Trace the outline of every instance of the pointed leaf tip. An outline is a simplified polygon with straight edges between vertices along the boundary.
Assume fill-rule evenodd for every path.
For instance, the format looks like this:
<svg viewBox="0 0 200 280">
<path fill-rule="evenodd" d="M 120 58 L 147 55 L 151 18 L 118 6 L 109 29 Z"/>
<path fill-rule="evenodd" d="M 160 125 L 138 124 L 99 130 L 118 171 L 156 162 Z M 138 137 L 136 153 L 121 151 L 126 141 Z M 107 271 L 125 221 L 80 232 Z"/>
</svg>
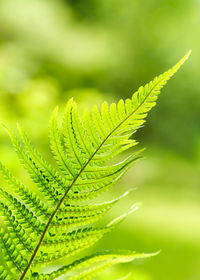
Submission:
<svg viewBox="0 0 200 280">
<path fill-rule="evenodd" d="M 107 227 L 114 226 L 121 223 L 126 217 L 139 209 L 139 206 L 137 204 L 133 204 L 127 212 L 121 215 L 113 220 L 108 224 L 107 223 Z"/>
<path fill-rule="evenodd" d="M 188 58 L 189 58 L 192 52 L 191 48 L 185 55 L 184 57 L 186 61 Z"/>
<path fill-rule="evenodd" d="M 9 135 L 12 135 L 11 130 L 2 122 L 0 123 L 5 130 Z"/>
<path fill-rule="evenodd" d="M 190 57 L 192 50 L 189 50 L 177 64 L 178 68 L 181 67 L 184 62 Z"/>
</svg>

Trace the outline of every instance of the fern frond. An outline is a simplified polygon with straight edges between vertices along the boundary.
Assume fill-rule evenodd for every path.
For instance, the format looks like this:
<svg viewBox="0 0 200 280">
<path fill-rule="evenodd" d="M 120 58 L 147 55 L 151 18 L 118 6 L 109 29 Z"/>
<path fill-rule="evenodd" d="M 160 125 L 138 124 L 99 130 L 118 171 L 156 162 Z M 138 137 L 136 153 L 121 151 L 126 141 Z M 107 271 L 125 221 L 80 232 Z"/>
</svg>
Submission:
<svg viewBox="0 0 200 280">
<path fill-rule="evenodd" d="M 109 252 L 97 253 L 91 256 L 86 257 L 79 260 L 69 265 L 61 267 L 60 269 L 49 274 L 43 275 L 45 274 L 35 274 L 36 279 L 47 280 L 51 280 L 55 279 L 60 276 L 65 275 L 71 280 L 91 279 L 94 277 L 104 269 L 105 269 L 112 265 L 119 263 L 124 263 L 132 261 L 136 259 L 145 258 L 152 257 L 150 256 L 154 256 L 158 253 L 152 254 L 148 254 L 131 252 L 129 251 L 130 252 L 117 253 Z"/>
<path fill-rule="evenodd" d="M 81 115 L 78 110 L 76 103 L 71 98 L 67 103 L 60 127 L 58 120 L 58 107 L 54 110 L 49 127 L 49 142 L 52 154 L 57 164 L 57 168 L 49 164 L 41 155 L 31 142 L 22 128 L 18 125 L 19 136 L 17 136 L 4 126 L 9 134 L 20 161 L 38 188 L 36 193 L 32 191 L 16 178 L 0 162 L 0 172 L 8 184 L 12 186 L 14 194 L 10 194 L 5 188 L 0 188 L 0 213 L 3 224 L 0 230 L 0 250 L 3 254 L 4 260 L 0 267 L 0 279 L 4 280 L 55 279 L 62 275 L 66 275 L 67 279 L 91 279 L 104 269 L 119 262 L 128 262 L 138 258 L 145 258 L 156 254 L 139 254 L 132 252 L 119 253 L 113 252 L 100 253 L 80 259 L 49 274 L 39 274 L 38 265 L 43 266 L 47 263 L 53 264 L 61 258 L 74 255 L 98 242 L 104 234 L 110 231 L 123 221 L 126 216 L 137 209 L 138 205 L 134 204 L 128 212 L 115 219 L 105 226 L 100 228 L 91 226 L 106 214 L 121 198 L 126 196 L 130 191 L 114 200 L 97 204 L 87 203 L 92 199 L 111 188 L 121 177 L 124 173 L 136 163 L 140 157 L 141 150 L 118 162 L 117 155 L 138 144 L 132 137 L 133 133 L 144 124 L 147 114 L 155 105 L 161 89 L 179 68 L 191 53 L 187 53 L 175 66 L 134 93 L 130 99 L 120 100 L 117 104 L 104 102 L 100 109 L 95 105 L 91 111 L 87 110 Z"/>
<path fill-rule="evenodd" d="M 76 170 L 76 174 L 78 174 L 78 172 L 84 165 L 87 161 L 87 159 L 83 153 L 82 155 L 80 148 L 80 144 L 77 139 L 77 135 L 75 135 L 75 133 L 73 125 L 73 110 L 74 104 L 73 99 L 70 99 L 67 103 L 65 114 L 63 120 L 63 129 L 64 141 L 66 153 L 69 159 L 73 164 L 74 169 Z"/>
<path fill-rule="evenodd" d="M 106 202 L 97 204 L 85 205 L 81 206 L 77 205 L 72 205 L 64 203 L 63 204 L 60 208 L 57 213 L 58 216 L 60 213 L 65 215 L 66 217 L 70 216 L 77 217 L 84 216 L 99 215 L 97 214 L 105 213 L 111 209 L 117 202 L 131 193 L 134 189 L 127 190 L 124 194 L 117 198 L 111 201 Z"/>
<path fill-rule="evenodd" d="M 110 189 L 123 175 L 125 173 L 141 158 L 138 154 L 139 154 L 145 149 L 142 149 L 135 153 L 124 161 L 112 166 L 107 166 L 103 167 L 95 166 L 92 168 L 86 167 L 86 171 L 77 179 L 77 184 L 74 184 L 73 190 L 68 194 L 65 200 L 65 203 L 73 202 L 79 202 L 83 201 L 90 200 L 96 197 Z"/>
<path fill-rule="evenodd" d="M 34 260 L 33 265 L 42 263 L 55 261 L 61 258 L 65 257 L 69 257 L 81 252 L 83 250 L 84 250 L 98 242 L 103 236 L 105 234 L 112 230 L 112 226 L 101 228 L 87 228 L 81 229 L 68 233 L 69 234 L 64 233 L 60 235 L 51 236 L 49 235 L 44 241 L 41 245 L 40 250 Z"/>
<path fill-rule="evenodd" d="M 5 200 L 5 205 L 9 205 L 10 208 L 13 212 L 17 218 L 20 222 L 21 225 L 28 230 L 30 234 L 31 233 L 39 234 L 44 230 L 45 224 L 41 223 L 39 219 L 23 204 L 17 199 L 7 192 L 0 188 L 0 192 L 1 202 L 4 202 Z"/>
<path fill-rule="evenodd" d="M 22 248 L 22 252 L 23 250 L 26 252 L 33 252 L 32 242 L 32 238 L 26 233 L 25 229 L 21 226 L 19 221 L 13 213 L 8 206 L 1 202 L 0 205 L 0 213 L 3 218 L 3 220 L 9 230 L 9 231 L 12 236 L 13 240 L 17 240 L 17 244 L 19 244 L 23 245 Z"/>
<path fill-rule="evenodd" d="M 8 128 L 4 126 L 7 131 L 8 132 L 11 139 L 15 148 L 17 154 L 24 167 L 28 172 L 30 175 L 32 179 L 37 185 L 42 193 L 45 195 L 46 199 L 50 205 L 56 205 L 59 201 L 59 196 L 61 196 L 60 190 L 55 189 L 53 185 L 49 183 L 49 179 L 39 167 L 37 163 L 33 160 L 29 153 L 27 152 L 18 139 Z"/>
<path fill-rule="evenodd" d="M 58 128 L 57 121 L 58 107 L 56 107 L 53 113 L 50 121 L 49 134 L 49 140 L 52 153 L 60 170 L 62 171 L 65 176 L 70 176 L 70 174 L 72 179 L 75 175 L 73 166 L 66 156 L 65 151 L 63 146 L 63 142 L 61 137 L 60 132 Z"/>
<path fill-rule="evenodd" d="M 2 252 L 3 252 L 4 260 L 5 261 L 8 268 L 12 271 L 14 275 L 14 279 L 17 279 L 16 276 L 21 274 L 25 268 L 28 262 L 22 255 L 19 248 L 18 249 L 17 244 L 14 243 L 13 240 L 9 234 L 5 232 L 6 231 L 2 228 L 0 228 L 0 244 Z"/>
<path fill-rule="evenodd" d="M 0 162 L 0 172 L 4 178 L 13 189 L 21 198 L 32 210 L 35 214 L 36 216 L 41 217 L 39 216 L 44 216 L 45 218 L 49 218 L 50 214 L 50 212 L 47 205 L 44 204 L 38 196 L 26 187 L 25 187 L 23 183 L 22 183 L 14 177 L 6 167 Z"/>
<path fill-rule="evenodd" d="M 168 71 L 161 75 L 157 77 L 151 82 L 143 87 L 140 87 L 138 91 L 133 94 L 132 99 L 127 99 L 126 101 L 120 100 L 117 105 L 118 106 L 112 105 L 109 108 L 107 103 L 104 103 L 100 112 L 96 106 L 86 119 L 90 118 L 90 123 L 85 123 L 85 127 L 86 126 L 90 125 L 90 132 L 92 130 L 97 140 L 99 138 L 100 144 L 96 146 L 96 151 L 89 163 L 90 164 L 96 159 L 99 154 L 102 154 L 102 151 L 107 152 L 105 159 L 106 161 L 130 146 L 125 142 L 130 136 L 130 134 L 134 133 L 145 121 L 147 114 L 151 108 L 155 106 L 157 99 L 161 89 L 179 68 L 188 57 L 189 53 L 172 68 Z M 108 141 L 114 141 L 118 141 L 116 145 L 107 145 L 111 142 Z M 127 138 L 122 138 L 119 142 L 119 136 L 124 136 L 127 135 Z M 100 166 L 104 161 L 103 156 L 99 162 Z"/>
<path fill-rule="evenodd" d="M 18 123 L 18 129 L 20 133 L 24 146 L 24 150 L 37 164 L 41 173 L 42 171 L 48 179 L 50 184 L 52 183 L 56 189 L 67 191 L 67 188 L 69 184 L 69 182 L 67 182 L 67 178 L 70 182 L 70 179 L 65 176 L 64 178 L 60 176 L 58 172 L 50 165 L 44 160 L 40 154 L 32 144 L 28 137 L 20 125 Z"/>
</svg>

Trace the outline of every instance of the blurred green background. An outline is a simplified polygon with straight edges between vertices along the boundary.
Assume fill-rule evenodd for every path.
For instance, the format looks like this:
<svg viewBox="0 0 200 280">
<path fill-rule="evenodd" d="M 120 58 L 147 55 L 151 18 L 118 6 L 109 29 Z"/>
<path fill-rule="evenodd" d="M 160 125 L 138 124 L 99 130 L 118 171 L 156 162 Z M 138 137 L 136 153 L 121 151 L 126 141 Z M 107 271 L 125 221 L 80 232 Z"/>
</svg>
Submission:
<svg viewBox="0 0 200 280">
<path fill-rule="evenodd" d="M 120 265 L 105 272 L 99 279 L 122 279 L 131 272 L 129 279 L 140 280 L 200 280 L 200 131 L 200 91 L 199 87 L 200 67 L 200 0 L 165 0 L 161 1 L 117 0 L 0 0 L 0 119 L 13 129 L 16 122 L 20 122 L 44 155 L 51 160 L 47 142 L 48 121 L 52 111 L 57 104 L 63 109 L 67 100 L 73 96 L 82 109 L 106 100 L 110 102 L 130 96 L 136 89 L 175 64 L 190 48 L 193 55 L 163 90 L 157 106 L 150 114 L 146 125 L 135 136 L 147 150 L 144 154 L 146 158 L 137 164 L 106 197 L 115 197 L 126 189 L 137 186 L 138 188 L 129 198 L 123 201 L 106 217 L 108 219 L 127 210 L 127 205 L 137 201 L 142 202 L 140 210 L 131 216 L 113 232 L 104 238 L 94 249 L 111 248 L 125 248 L 143 252 L 153 252 L 161 250 L 159 255 L 151 259 L 130 264 Z M 23 177 L 23 171 L 20 166 L 5 132 L 0 128 L 0 158 L 13 171 L 16 176 Z"/>
</svg>

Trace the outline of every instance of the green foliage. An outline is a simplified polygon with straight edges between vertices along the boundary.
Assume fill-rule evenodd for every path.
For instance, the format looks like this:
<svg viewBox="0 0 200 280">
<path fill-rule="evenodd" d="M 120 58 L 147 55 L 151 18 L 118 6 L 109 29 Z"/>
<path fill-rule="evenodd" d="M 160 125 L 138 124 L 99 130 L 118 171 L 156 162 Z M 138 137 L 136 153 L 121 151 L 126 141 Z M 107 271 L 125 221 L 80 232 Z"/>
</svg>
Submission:
<svg viewBox="0 0 200 280">
<path fill-rule="evenodd" d="M 94 277 L 101 271 L 111 265 L 121 262 L 128 262 L 138 258 L 150 257 L 152 254 L 137 254 L 133 252 L 104 252 L 80 259 L 48 274 L 40 273 L 39 268 L 48 263 L 52 264 L 62 258 L 74 255 L 91 246 L 102 238 L 104 234 L 110 231 L 130 213 L 138 207 L 134 204 L 129 211 L 103 227 L 92 227 L 91 223 L 98 221 L 116 203 L 129 192 L 112 201 L 98 204 L 88 204 L 89 200 L 108 190 L 140 158 L 139 154 L 142 150 L 131 155 L 117 164 L 109 163 L 118 154 L 138 144 L 131 137 L 134 132 L 144 124 L 147 114 L 155 104 L 161 89 L 189 56 L 188 52 L 175 66 L 134 93 L 131 99 L 121 100 L 116 104 L 108 105 L 105 101 L 100 110 L 95 105 L 90 112 L 86 110 L 81 118 L 78 112 L 76 103 L 72 99 L 68 101 L 61 126 L 58 125 L 57 119 L 58 108 L 55 109 L 50 122 L 49 133 L 50 146 L 58 168 L 55 168 L 46 162 L 32 144 L 22 128 L 18 125 L 20 137 L 15 136 L 10 130 L 6 128 L 11 138 L 19 159 L 42 194 L 41 198 L 15 178 L 11 174 L 1 162 L 0 167 L 0 172 L 16 194 L 14 195 L 6 191 L 4 187 L 0 188 L 1 201 L 0 208 L 3 224 L 0 233 L 0 247 L 4 257 L 4 262 L 1 266 L 0 273 L 0 279 L 55 279 L 64 274 L 70 279 L 90 279 Z"/>
</svg>

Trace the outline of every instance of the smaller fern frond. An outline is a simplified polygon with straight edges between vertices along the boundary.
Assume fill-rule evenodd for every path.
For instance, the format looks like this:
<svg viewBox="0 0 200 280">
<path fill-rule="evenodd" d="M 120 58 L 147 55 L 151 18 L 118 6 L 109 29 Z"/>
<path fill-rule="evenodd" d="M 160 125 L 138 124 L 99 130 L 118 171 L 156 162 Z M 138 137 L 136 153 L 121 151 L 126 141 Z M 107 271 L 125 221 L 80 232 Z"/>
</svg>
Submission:
<svg viewBox="0 0 200 280">
<path fill-rule="evenodd" d="M 39 217 L 43 216 L 44 218 L 48 218 L 50 214 L 48 208 L 48 206 L 44 204 L 38 196 L 26 187 L 25 187 L 23 183 L 22 183 L 12 175 L 10 171 L 0 162 L 0 172 L 4 178 L 12 188 L 21 198 L 31 209 L 35 214 L 35 215 Z"/>
<path fill-rule="evenodd" d="M 70 176 L 73 180 L 73 178 L 75 175 L 73 166 L 69 160 L 67 159 L 65 151 L 63 145 L 63 140 L 61 137 L 60 130 L 59 132 L 57 121 L 58 109 L 58 105 L 53 112 L 50 122 L 49 131 L 49 140 L 52 153 L 55 159 L 58 166 L 61 171 L 65 176 Z"/>
<path fill-rule="evenodd" d="M 31 234 L 39 234 L 44 230 L 45 224 L 40 222 L 40 220 L 23 204 L 17 199 L 7 192 L 0 188 L 1 202 L 5 202 L 5 206 L 6 205 L 8 204 L 11 211 L 13 211 L 13 212 L 16 217 L 16 218 L 25 229 Z"/>
<path fill-rule="evenodd" d="M 42 263 L 46 263 L 59 260 L 61 258 L 66 257 L 70 257 L 92 246 L 96 243 L 102 238 L 104 234 L 108 233 L 114 227 L 105 227 L 103 228 L 86 228 L 74 231 L 67 234 L 64 233 L 60 235 L 55 235 L 53 239 L 51 236 L 43 241 L 45 242 L 41 244 L 41 247 L 33 263 L 33 265 Z"/>
<path fill-rule="evenodd" d="M 109 223 L 109 224 L 104 227 L 100 228 L 96 228 L 88 227 L 77 230 L 67 233 L 66 234 L 66 230 L 68 230 L 72 227 L 68 226 L 64 230 L 60 231 L 58 225 L 53 232 L 50 227 L 48 236 L 41 245 L 40 251 L 39 252 L 39 256 L 36 256 L 35 260 L 36 264 L 44 262 L 49 262 L 57 260 L 66 256 L 68 257 L 73 255 L 85 249 L 90 247 L 100 240 L 104 235 L 112 230 L 125 219 L 128 215 L 132 213 L 138 209 L 138 205 L 133 205 L 128 212 L 123 214 Z M 51 247 L 54 252 L 54 254 L 49 251 Z M 64 249 L 63 247 L 63 243 L 66 243 Z M 86 219 L 86 221 L 84 225 L 88 224 Z M 77 226 L 77 224 L 74 225 Z M 80 225 L 83 226 L 83 224 Z"/>
<path fill-rule="evenodd" d="M 67 191 L 67 187 L 69 183 L 67 181 L 67 176 L 64 177 L 66 178 L 61 177 L 57 171 L 50 165 L 45 161 L 41 155 L 36 149 L 33 145 L 28 137 L 22 128 L 18 123 L 17 125 L 18 129 L 20 133 L 23 145 L 24 150 L 32 159 L 33 160 L 37 163 L 39 170 L 43 172 L 48 179 L 50 184 L 52 183 L 56 189 L 59 189 L 60 187 L 65 191 Z"/>
<path fill-rule="evenodd" d="M 30 175 L 30 176 L 39 188 L 41 192 L 45 195 L 46 199 L 50 205 L 55 205 L 57 204 L 59 200 L 59 196 L 63 195 L 62 194 L 59 190 L 55 189 L 55 187 L 51 184 L 48 182 L 50 181 L 48 177 L 39 167 L 37 163 L 33 160 L 29 154 L 22 145 L 16 136 L 4 125 L 4 127 L 8 133 L 10 137 L 15 148 L 17 154 L 21 162 Z"/>
<path fill-rule="evenodd" d="M 73 202 L 73 203 L 77 202 L 90 200 L 96 197 L 110 189 L 123 175 L 125 173 L 142 157 L 138 155 L 145 149 L 141 149 L 123 161 L 111 166 L 107 166 L 103 167 L 95 166 L 93 168 L 87 167 L 83 173 L 76 182 L 73 189 L 67 196 L 64 202 L 68 204 L 69 202 Z"/>
<path fill-rule="evenodd" d="M 109 252 L 105 251 L 107 252 L 98 253 L 88 257 L 83 258 L 69 265 L 61 267 L 60 269 L 49 274 L 44 275 L 40 274 L 40 275 L 36 273 L 37 274 L 32 275 L 34 280 L 34 277 L 41 280 L 51 280 L 55 279 L 60 276 L 65 275 L 71 280 L 79 280 L 88 279 L 88 280 L 93 278 L 104 269 L 105 269 L 112 265 L 119 263 L 123 263 L 130 262 L 136 259 L 145 258 L 146 258 L 157 255 L 157 253 L 153 254 L 148 254 L 131 252 L 115 253 Z"/>
<path fill-rule="evenodd" d="M 0 213 L 7 228 L 8 228 L 11 235 L 14 240 L 17 240 L 17 244 L 19 244 L 23 245 L 22 248 L 22 252 L 23 250 L 26 252 L 33 252 L 33 248 L 32 243 L 33 241 L 30 235 L 27 234 L 23 227 L 24 226 L 21 226 L 19 221 L 13 213 L 8 206 L 1 202 L 0 205 Z"/>
<path fill-rule="evenodd" d="M 136 190 L 133 188 L 125 192 L 121 196 L 117 198 L 112 200 L 113 201 L 108 201 L 103 203 L 87 205 L 80 206 L 76 205 L 72 205 L 68 204 L 65 202 L 60 208 L 57 215 L 59 215 L 59 213 L 62 213 L 67 216 L 65 217 L 72 216 L 77 217 L 84 216 L 99 215 L 97 214 L 105 213 L 111 209 L 115 204 L 123 198 L 124 198 L 128 195 L 133 191 Z"/>
<path fill-rule="evenodd" d="M 73 164 L 74 169 L 76 170 L 76 174 L 78 174 L 78 171 L 83 167 L 87 160 L 84 154 L 81 153 L 80 146 L 77 140 L 74 129 L 73 124 L 73 110 L 74 104 L 73 99 L 70 99 L 67 103 L 65 112 L 63 120 L 63 130 L 64 140 L 65 150 L 67 155 L 69 159 Z"/>
<path fill-rule="evenodd" d="M 4 261 L 9 269 L 13 273 L 14 277 L 13 279 L 16 279 L 16 276 L 21 274 L 26 266 L 27 265 L 27 261 L 22 255 L 19 248 L 18 248 L 17 244 L 14 243 L 12 238 L 1 226 L 0 231 L 0 243 L 1 249 L 3 253 L 4 259 Z"/>
<path fill-rule="evenodd" d="M 65 204 L 65 208 L 64 208 L 66 212 L 62 212 L 62 207 L 61 210 L 61 214 L 59 210 L 55 217 L 50 226 L 49 229 L 52 233 L 57 232 L 64 232 L 72 228 L 89 225 L 90 224 L 96 222 L 106 214 L 118 201 L 128 195 L 132 190 L 126 191 L 123 195 L 116 199 L 112 201 L 95 205 L 81 206 L 66 206 Z M 138 209 L 138 205 L 137 204 L 133 204 L 129 211 L 117 218 L 112 222 L 114 226 L 117 222 L 122 220 L 131 213 Z M 111 223 L 108 225 L 111 226 Z M 67 208 L 69 208 L 68 212 Z"/>
</svg>

